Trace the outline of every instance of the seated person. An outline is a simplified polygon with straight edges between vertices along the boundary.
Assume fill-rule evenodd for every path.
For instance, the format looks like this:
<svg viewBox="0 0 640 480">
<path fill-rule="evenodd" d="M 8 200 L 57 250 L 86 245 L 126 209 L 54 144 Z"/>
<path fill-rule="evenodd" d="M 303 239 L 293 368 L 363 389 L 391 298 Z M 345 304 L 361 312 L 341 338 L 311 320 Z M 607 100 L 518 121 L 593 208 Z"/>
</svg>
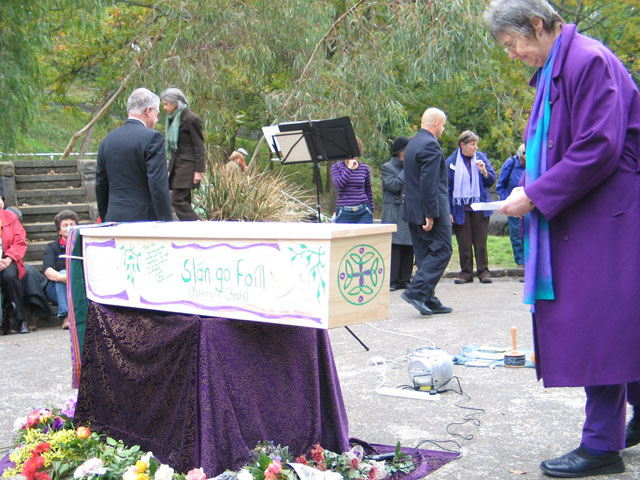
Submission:
<svg viewBox="0 0 640 480">
<path fill-rule="evenodd" d="M 247 167 L 244 161 L 244 155 L 237 151 L 234 151 L 230 156 L 228 161 L 225 165 L 225 170 L 228 172 L 242 172 L 242 173 L 246 172 Z"/>
<path fill-rule="evenodd" d="M 67 280 L 65 259 L 60 256 L 65 254 L 65 251 L 69 227 L 77 225 L 79 220 L 77 213 L 66 209 L 59 212 L 54 218 L 55 225 L 59 235 L 57 239 L 47 245 L 43 260 L 43 264 L 42 271 L 47 279 L 46 292 L 48 299 L 58 306 L 58 318 L 62 323 L 62 329 L 69 329 L 67 293 Z"/>
<path fill-rule="evenodd" d="M 0 266 L 0 276 L 3 298 L 11 307 L 13 311 L 13 316 L 18 325 L 18 333 L 29 333 L 30 329 L 26 320 L 23 299 L 24 294 L 22 280 L 25 275 L 25 265 L 23 259 L 27 250 L 26 233 L 16 214 L 9 210 L 4 210 L 4 198 L 0 196 L 0 229 L 1 243 Z M 0 334 L 5 335 L 9 333 L 10 327 L 10 319 L 3 315 Z"/>
</svg>

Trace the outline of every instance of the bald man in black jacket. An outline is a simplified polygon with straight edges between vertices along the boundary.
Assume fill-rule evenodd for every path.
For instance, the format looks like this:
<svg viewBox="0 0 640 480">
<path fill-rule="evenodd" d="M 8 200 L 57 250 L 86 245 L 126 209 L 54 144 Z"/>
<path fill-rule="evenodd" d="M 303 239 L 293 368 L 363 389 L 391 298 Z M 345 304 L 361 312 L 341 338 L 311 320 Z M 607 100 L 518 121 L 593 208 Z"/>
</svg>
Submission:
<svg viewBox="0 0 640 480">
<path fill-rule="evenodd" d="M 446 119 L 444 112 L 435 108 L 429 108 L 424 112 L 421 123 L 421 128 L 408 144 L 405 151 L 404 164 L 405 191 L 404 218 L 408 223 L 418 269 L 407 289 L 402 293 L 401 298 L 412 305 L 423 315 L 450 313 L 452 309 L 443 305 L 435 295 L 435 288 L 447 266 L 452 254 L 451 225 L 448 196 L 448 183 L 445 158 L 438 141 L 444 130 Z"/>
</svg>

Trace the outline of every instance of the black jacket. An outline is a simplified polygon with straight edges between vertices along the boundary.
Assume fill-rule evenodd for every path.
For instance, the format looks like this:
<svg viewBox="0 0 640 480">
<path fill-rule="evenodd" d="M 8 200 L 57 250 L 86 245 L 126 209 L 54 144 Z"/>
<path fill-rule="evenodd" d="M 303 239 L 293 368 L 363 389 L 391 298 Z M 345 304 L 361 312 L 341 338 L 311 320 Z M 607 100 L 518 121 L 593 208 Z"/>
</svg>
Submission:
<svg viewBox="0 0 640 480">
<path fill-rule="evenodd" d="M 120 222 L 158 220 L 171 221 L 172 217 L 169 193 L 168 175 L 163 135 L 156 130 L 148 128 L 136 119 L 128 119 L 122 126 L 110 132 L 100 144 L 97 162 L 96 177 L 96 195 L 99 214 L 102 220 Z"/>
<path fill-rule="evenodd" d="M 425 225 L 425 218 L 434 218 L 434 225 L 451 225 L 448 197 L 448 184 L 445 157 L 437 140 L 433 134 L 426 130 L 421 128 L 418 132 L 410 141 L 405 151 L 404 162 L 405 195 L 404 216 L 406 221 L 419 225 Z"/>
</svg>

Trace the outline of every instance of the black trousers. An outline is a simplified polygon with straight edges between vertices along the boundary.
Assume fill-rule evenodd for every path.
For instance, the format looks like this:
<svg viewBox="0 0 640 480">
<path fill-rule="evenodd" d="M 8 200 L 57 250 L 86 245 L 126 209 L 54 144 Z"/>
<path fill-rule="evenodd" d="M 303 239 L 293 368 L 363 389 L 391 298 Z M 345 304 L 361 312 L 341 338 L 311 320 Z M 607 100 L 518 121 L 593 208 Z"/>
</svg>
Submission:
<svg viewBox="0 0 640 480">
<path fill-rule="evenodd" d="M 170 193 L 171 199 L 171 204 L 176 214 L 181 221 L 188 220 L 200 220 L 200 218 L 193 209 L 191 203 L 191 189 L 172 189 Z"/>
<path fill-rule="evenodd" d="M 460 270 L 460 278 L 470 281 L 473 277 L 473 254 L 475 253 L 476 266 L 478 278 L 490 277 L 488 263 L 487 242 L 489 218 L 484 216 L 484 212 L 480 211 L 475 212 L 465 211 L 465 221 L 463 225 L 453 225 L 453 229 L 457 239 L 459 251 Z"/>
<path fill-rule="evenodd" d="M 410 297 L 423 302 L 432 301 L 435 297 L 435 288 L 446 268 L 450 260 L 452 252 L 451 225 L 436 225 L 429 231 L 424 231 L 421 225 L 409 223 L 409 229 L 412 241 L 418 269 L 405 293 Z"/>
<path fill-rule="evenodd" d="M 24 295 L 24 289 L 22 284 L 22 280 L 18 278 L 18 269 L 16 264 L 12 262 L 6 269 L 2 271 L 0 275 L 3 294 L 7 302 L 14 302 L 15 306 L 14 319 L 18 324 L 23 321 L 26 320 L 25 315 L 23 299 Z"/>
<path fill-rule="evenodd" d="M 400 287 L 404 284 L 410 282 L 413 268 L 414 253 L 412 245 L 393 244 L 392 242 L 391 249 L 390 282 L 390 286 L 395 287 Z"/>
</svg>

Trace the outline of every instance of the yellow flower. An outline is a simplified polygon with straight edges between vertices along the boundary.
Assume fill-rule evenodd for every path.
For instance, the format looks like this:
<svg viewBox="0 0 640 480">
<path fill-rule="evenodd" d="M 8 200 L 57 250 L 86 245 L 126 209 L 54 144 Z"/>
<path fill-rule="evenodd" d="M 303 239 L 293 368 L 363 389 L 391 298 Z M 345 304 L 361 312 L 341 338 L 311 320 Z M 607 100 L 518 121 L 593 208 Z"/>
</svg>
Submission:
<svg viewBox="0 0 640 480">
<path fill-rule="evenodd" d="M 136 468 L 138 473 L 142 473 L 146 471 L 148 467 L 148 464 L 140 460 L 138 460 L 135 465 Z"/>
<path fill-rule="evenodd" d="M 145 473 L 138 473 L 136 476 L 136 480 L 149 480 L 149 478 L 147 474 Z"/>
</svg>

